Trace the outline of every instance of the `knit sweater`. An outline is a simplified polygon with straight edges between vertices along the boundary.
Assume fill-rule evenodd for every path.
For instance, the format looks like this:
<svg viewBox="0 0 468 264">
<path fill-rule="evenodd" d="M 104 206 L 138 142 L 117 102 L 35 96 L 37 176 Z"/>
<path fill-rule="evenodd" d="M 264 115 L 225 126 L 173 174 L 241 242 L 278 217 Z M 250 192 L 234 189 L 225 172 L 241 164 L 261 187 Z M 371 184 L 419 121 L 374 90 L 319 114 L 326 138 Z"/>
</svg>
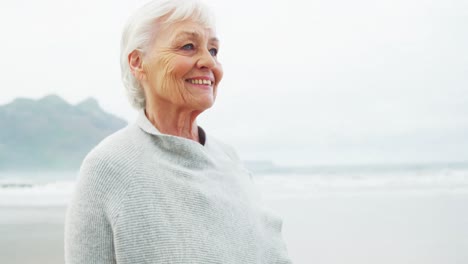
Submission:
<svg viewBox="0 0 468 264">
<path fill-rule="evenodd" d="M 183 138 L 160 133 L 148 120 L 142 110 L 135 124 L 128 126 L 105 139 L 87 155 L 82 165 L 77 185 L 67 212 L 65 231 L 65 258 L 67 264 L 127 264 L 198 263 L 202 264 L 217 263 L 247 264 L 252 263 L 291 263 L 281 236 L 282 220 L 263 207 L 249 173 L 231 148 L 207 135 L 205 145 Z"/>
</svg>

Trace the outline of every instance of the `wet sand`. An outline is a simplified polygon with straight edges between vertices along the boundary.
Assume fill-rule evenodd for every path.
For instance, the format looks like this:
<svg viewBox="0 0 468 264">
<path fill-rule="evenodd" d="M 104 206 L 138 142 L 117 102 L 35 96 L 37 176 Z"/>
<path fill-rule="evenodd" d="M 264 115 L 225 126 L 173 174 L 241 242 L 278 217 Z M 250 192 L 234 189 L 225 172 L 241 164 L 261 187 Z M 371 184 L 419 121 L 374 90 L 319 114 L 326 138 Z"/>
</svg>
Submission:
<svg viewBox="0 0 468 264">
<path fill-rule="evenodd" d="M 404 192 L 344 193 L 316 193 L 305 199 L 276 199 L 265 197 L 266 205 L 283 218 L 283 234 L 291 258 L 295 264 L 319 263 L 324 264 L 395 264 L 463 264 L 468 263 L 468 192 L 422 192 L 418 193 Z M 0 207 L 0 264 L 63 264 L 63 238 L 65 207 L 11 207 Z"/>
<path fill-rule="evenodd" d="M 64 264 L 63 249 L 63 236 L 65 207 L 0 207 L 0 263 L 5 264 L 35 264 L 39 263 L 50 264 Z"/>
<path fill-rule="evenodd" d="M 408 192 L 375 193 L 318 194 L 307 199 L 271 200 L 267 201 L 270 207 L 283 216 L 283 233 L 291 259 L 297 264 L 395 264 L 468 264 L 468 192 L 453 192 L 449 193 L 425 192 L 414 193 Z"/>
</svg>

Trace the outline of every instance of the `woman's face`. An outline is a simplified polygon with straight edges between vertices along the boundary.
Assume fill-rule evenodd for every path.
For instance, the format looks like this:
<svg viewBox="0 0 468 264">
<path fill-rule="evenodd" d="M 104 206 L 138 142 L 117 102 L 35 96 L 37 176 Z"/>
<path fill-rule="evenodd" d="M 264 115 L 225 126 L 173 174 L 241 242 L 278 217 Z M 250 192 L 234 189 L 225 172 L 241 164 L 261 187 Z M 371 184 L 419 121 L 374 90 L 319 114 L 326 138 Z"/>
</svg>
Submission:
<svg viewBox="0 0 468 264">
<path fill-rule="evenodd" d="M 147 105 L 152 103 L 157 104 L 163 102 L 184 109 L 203 111 L 212 106 L 216 97 L 217 87 L 223 76 L 223 70 L 217 59 L 217 53 L 219 46 L 214 30 L 207 28 L 196 22 L 190 20 L 159 26 L 156 39 L 150 47 L 147 53 L 143 55 L 142 66 L 144 77 L 142 83 L 145 90 Z"/>
</svg>

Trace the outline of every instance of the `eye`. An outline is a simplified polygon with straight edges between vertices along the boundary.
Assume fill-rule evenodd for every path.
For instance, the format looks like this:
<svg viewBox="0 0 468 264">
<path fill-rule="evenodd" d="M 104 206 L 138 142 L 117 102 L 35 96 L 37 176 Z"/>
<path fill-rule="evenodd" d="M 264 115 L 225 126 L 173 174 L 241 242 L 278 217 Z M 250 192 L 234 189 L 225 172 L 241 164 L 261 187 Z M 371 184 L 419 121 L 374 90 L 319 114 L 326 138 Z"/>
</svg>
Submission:
<svg viewBox="0 0 468 264">
<path fill-rule="evenodd" d="M 212 56 L 217 56 L 218 52 L 218 49 L 215 48 L 211 48 L 209 51 Z"/>
<path fill-rule="evenodd" d="M 186 44 L 183 46 L 182 47 L 183 50 L 193 50 L 195 48 L 193 44 L 191 43 L 187 44 Z"/>
</svg>

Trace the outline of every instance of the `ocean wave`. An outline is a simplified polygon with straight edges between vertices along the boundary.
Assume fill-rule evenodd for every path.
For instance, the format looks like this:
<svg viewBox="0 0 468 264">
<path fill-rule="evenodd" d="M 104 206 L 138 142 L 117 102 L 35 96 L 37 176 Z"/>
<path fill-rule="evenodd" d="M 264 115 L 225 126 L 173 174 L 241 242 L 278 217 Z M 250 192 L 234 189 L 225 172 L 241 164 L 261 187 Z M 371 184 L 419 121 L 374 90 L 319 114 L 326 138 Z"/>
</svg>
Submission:
<svg viewBox="0 0 468 264">
<path fill-rule="evenodd" d="M 395 173 L 380 173 L 375 174 L 359 173 L 348 174 L 344 173 L 340 174 L 316 174 L 312 175 L 296 174 L 279 174 L 261 175 L 253 178 L 262 194 L 266 198 L 276 198 L 280 199 L 293 198 L 308 198 L 318 194 L 330 193 L 334 194 L 341 193 L 391 193 L 401 192 L 412 193 L 457 192 L 457 191 L 468 192 L 468 170 L 441 170 L 437 171 L 425 171 L 424 173 L 411 171 L 406 171 Z"/>
<path fill-rule="evenodd" d="M 0 188 L 4 189 L 11 188 L 33 188 L 34 186 L 34 184 L 30 183 L 10 183 L 6 182 L 8 183 L 0 183 Z"/>
<path fill-rule="evenodd" d="M 46 183 L 33 183 L 21 181 L 7 182 L 3 180 L 0 184 L 0 206 L 53 206 L 66 205 L 68 202 L 75 185 L 75 181 L 58 181 Z"/>
<path fill-rule="evenodd" d="M 254 175 L 254 181 L 263 197 L 269 199 L 306 199 L 323 194 L 342 194 L 389 193 L 422 193 L 426 194 L 438 192 L 468 192 L 468 169 L 442 169 L 418 171 L 410 170 L 404 171 L 361 173 L 357 172 L 349 173 L 314 173 L 308 174 L 280 173 Z M 75 180 L 40 182 L 24 179 L 4 179 L 0 179 L 0 206 L 36 206 L 67 205 L 75 185 Z"/>
</svg>

